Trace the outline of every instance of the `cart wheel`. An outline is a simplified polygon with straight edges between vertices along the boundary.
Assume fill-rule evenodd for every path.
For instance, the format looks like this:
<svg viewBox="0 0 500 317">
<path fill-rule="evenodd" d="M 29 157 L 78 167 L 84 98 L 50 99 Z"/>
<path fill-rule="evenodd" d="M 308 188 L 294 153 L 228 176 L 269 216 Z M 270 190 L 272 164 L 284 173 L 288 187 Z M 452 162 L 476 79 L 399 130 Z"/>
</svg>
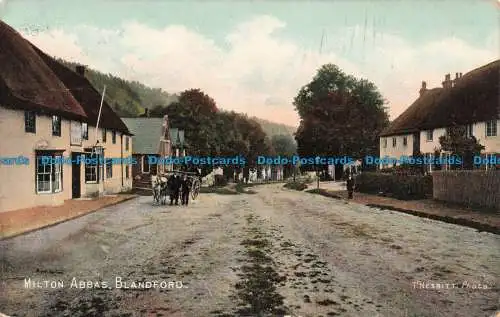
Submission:
<svg viewBox="0 0 500 317">
<path fill-rule="evenodd" d="M 198 196 L 200 187 L 200 184 L 198 180 L 195 180 L 193 183 L 191 194 L 192 199 L 194 200 Z"/>
</svg>

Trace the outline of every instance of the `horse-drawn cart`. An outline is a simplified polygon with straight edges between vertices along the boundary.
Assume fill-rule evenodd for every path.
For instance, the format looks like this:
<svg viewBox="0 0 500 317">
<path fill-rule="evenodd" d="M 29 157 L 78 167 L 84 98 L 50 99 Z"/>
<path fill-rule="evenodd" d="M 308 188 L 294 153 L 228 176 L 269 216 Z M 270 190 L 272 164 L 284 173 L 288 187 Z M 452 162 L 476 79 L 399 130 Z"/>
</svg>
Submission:
<svg viewBox="0 0 500 317">
<path fill-rule="evenodd" d="M 165 204 L 168 196 L 170 195 L 170 189 L 168 185 L 168 181 L 172 176 L 176 175 L 185 176 L 189 179 L 191 184 L 190 189 L 191 199 L 195 200 L 199 194 L 201 186 L 201 182 L 200 178 L 196 173 L 176 170 L 162 173 L 152 176 L 152 182 L 153 198 L 156 203 L 161 204 Z"/>
</svg>

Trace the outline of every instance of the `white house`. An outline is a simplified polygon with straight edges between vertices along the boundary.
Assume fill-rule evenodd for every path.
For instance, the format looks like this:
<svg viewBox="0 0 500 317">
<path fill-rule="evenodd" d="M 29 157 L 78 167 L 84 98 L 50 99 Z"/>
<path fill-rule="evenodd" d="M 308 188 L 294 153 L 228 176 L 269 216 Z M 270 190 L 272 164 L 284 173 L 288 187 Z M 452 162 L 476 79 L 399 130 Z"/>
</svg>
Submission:
<svg viewBox="0 0 500 317">
<path fill-rule="evenodd" d="M 131 133 L 107 103 L 103 103 L 100 123 L 96 130 L 97 119 L 101 101 L 101 96 L 84 76 L 85 67 L 79 66 L 76 70 L 72 70 L 45 54 L 26 40 L 8 25 L 0 21 L 0 114 L 0 157 L 7 158 L 22 157 L 25 164 L 11 164 L 5 159 L 0 164 L 0 212 L 32 207 L 40 205 L 58 205 L 69 199 L 125 191 L 132 188 L 131 163 L 125 159 L 132 155 Z M 43 158 L 52 158 L 53 162 L 43 162 Z M 121 159 L 113 162 L 110 158 Z M 97 140 L 99 147 L 95 148 Z"/>
<path fill-rule="evenodd" d="M 500 137 L 498 129 L 500 128 L 500 104 L 499 100 L 500 82 L 500 59 L 473 70 L 462 76 L 462 73 L 456 73 L 454 81 L 448 73 L 440 88 L 427 89 L 426 82 L 422 82 L 420 97 L 387 128 L 380 134 L 380 158 L 387 157 L 398 159 L 402 156 L 411 156 L 420 153 L 424 154 L 428 157 L 433 157 L 435 152 L 440 149 L 439 138 L 445 135 L 448 127 L 459 125 L 466 127 L 467 135 L 475 137 L 485 148 L 482 153 L 486 157 L 500 153 Z M 391 163 L 378 165 L 380 168 L 393 167 Z M 432 171 L 432 164 L 427 168 Z"/>
</svg>

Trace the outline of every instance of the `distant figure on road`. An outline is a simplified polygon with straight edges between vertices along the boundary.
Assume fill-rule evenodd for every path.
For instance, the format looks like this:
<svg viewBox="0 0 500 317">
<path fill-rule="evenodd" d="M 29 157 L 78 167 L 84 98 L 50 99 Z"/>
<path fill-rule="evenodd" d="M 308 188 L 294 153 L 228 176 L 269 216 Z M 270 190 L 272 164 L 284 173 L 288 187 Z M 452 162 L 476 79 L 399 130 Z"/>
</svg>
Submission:
<svg viewBox="0 0 500 317">
<path fill-rule="evenodd" d="M 187 206 L 189 201 L 189 197 L 191 186 L 192 185 L 190 179 L 186 176 L 185 175 L 183 181 L 182 179 L 181 188 L 181 204 Z"/>
<path fill-rule="evenodd" d="M 348 193 L 348 199 L 353 199 L 354 185 L 354 180 L 351 174 L 352 173 L 347 173 L 348 178 L 346 184 L 347 189 Z"/>
</svg>

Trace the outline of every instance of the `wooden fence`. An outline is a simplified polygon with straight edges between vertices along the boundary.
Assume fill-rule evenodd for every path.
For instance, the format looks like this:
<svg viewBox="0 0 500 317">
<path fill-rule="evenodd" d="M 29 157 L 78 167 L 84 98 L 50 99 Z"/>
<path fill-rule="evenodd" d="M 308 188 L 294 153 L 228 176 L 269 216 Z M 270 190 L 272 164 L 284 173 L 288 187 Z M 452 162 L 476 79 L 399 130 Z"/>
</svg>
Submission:
<svg viewBox="0 0 500 317">
<path fill-rule="evenodd" d="M 432 173 L 433 179 L 433 198 L 438 200 L 472 206 L 500 209 L 500 170 L 483 171 L 475 170 L 462 170 L 460 171 L 436 171 Z"/>
</svg>

